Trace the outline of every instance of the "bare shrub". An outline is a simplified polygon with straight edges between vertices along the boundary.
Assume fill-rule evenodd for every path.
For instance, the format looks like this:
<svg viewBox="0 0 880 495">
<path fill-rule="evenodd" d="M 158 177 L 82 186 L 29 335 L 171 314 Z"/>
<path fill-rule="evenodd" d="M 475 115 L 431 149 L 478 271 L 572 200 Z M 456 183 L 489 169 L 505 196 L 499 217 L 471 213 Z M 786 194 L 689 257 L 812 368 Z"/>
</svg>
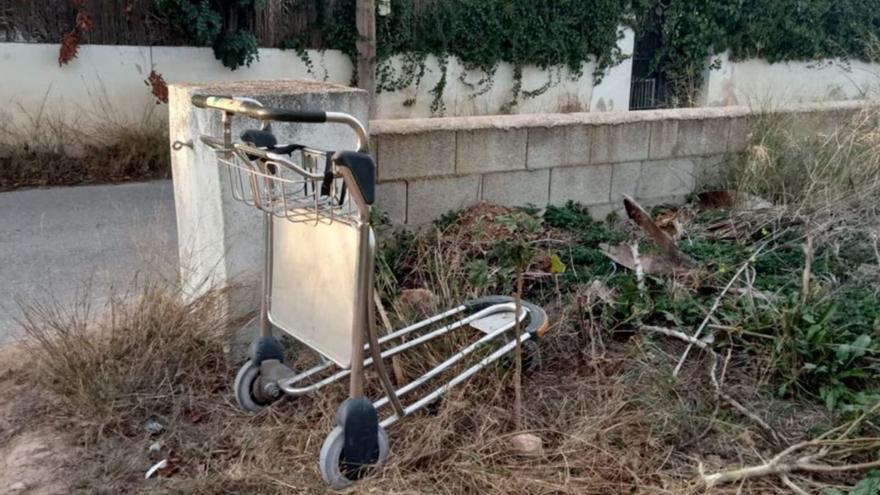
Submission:
<svg viewBox="0 0 880 495">
<path fill-rule="evenodd" d="M 864 110 L 853 112 L 814 112 L 757 111 L 751 122 L 750 144 L 745 154 L 731 167 L 730 184 L 734 189 L 764 197 L 779 207 L 771 211 L 790 224 L 801 223 L 807 226 L 803 236 L 818 236 L 820 241 L 837 241 L 841 233 L 880 234 L 880 206 L 877 202 L 880 191 L 880 108 L 874 102 L 867 102 Z"/>
<path fill-rule="evenodd" d="M 103 432 L 111 432 L 125 436 L 141 431 L 144 420 L 152 416 L 167 418 L 183 415 L 188 406 L 225 384 L 227 367 L 224 350 L 227 322 L 220 300 L 221 291 L 210 291 L 191 300 L 164 285 L 147 282 L 133 285 L 130 291 L 111 295 L 104 314 L 94 313 L 87 289 L 72 306 L 55 300 L 23 304 L 20 322 L 28 337 L 24 343 L 32 360 L 33 378 L 40 387 L 48 392 L 59 415 L 81 426 L 92 437 Z"/>
<path fill-rule="evenodd" d="M 151 109 L 134 121 L 115 114 L 110 110 L 82 114 L 77 118 L 42 110 L 33 115 L 21 111 L 16 113 L 16 118 L 6 117 L 0 123 L 0 190 L 27 187 L 113 182 L 142 179 L 164 178 L 169 176 L 170 160 L 167 125 L 154 117 Z M 111 108 L 107 105 L 96 105 L 96 108 Z"/>
</svg>

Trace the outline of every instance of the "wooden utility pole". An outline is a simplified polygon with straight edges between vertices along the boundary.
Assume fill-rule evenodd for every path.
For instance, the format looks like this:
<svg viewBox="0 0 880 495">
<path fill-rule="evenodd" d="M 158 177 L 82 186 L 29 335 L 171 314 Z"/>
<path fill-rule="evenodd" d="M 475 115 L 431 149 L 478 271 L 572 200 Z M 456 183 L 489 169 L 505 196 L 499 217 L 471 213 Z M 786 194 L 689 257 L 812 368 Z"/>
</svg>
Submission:
<svg viewBox="0 0 880 495">
<path fill-rule="evenodd" d="M 357 44 L 358 54 L 358 61 L 357 66 L 359 87 L 367 91 L 369 95 L 370 105 L 370 115 L 374 115 L 375 87 L 375 70 L 376 48 L 375 25 L 375 0 L 357 0 L 356 20 L 359 37 Z"/>
</svg>

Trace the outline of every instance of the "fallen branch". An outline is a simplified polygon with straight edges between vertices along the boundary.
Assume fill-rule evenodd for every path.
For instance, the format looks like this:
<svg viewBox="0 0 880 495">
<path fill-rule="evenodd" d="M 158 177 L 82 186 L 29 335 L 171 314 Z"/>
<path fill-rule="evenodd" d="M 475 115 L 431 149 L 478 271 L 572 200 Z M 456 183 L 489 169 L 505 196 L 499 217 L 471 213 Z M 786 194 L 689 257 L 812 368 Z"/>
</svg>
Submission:
<svg viewBox="0 0 880 495">
<path fill-rule="evenodd" d="M 645 275 L 642 266 L 638 248 L 638 243 L 633 242 L 630 246 L 630 250 L 632 255 L 637 280 L 637 284 L 640 294 L 644 297 L 646 293 Z"/>
<path fill-rule="evenodd" d="M 386 332 L 386 334 L 392 334 L 394 330 L 389 317 L 382 301 L 378 291 L 374 291 L 374 301 Z M 392 368 L 395 375 L 395 379 L 398 385 L 401 386 L 406 383 L 406 376 L 404 372 L 398 354 L 391 357 L 392 363 Z"/>
<path fill-rule="evenodd" d="M 735 399 L 724 392 L 718 379 L 716 371 L 718 363 L 718 356 L 707 343 L 679 331 L 661 327 L 647 325 L 640 327 L 644 330 L 665 335 L 682 340 L 690 344 L 699 348 L 709 354 L 711 361 L 709 372 L 711 382 L 717 397 L 757 424 L 772 435 L 778 442 L 781 437 L 772 426 L 771 426 L 759 416 L 751 411 Z"/>
<path fill-rule="evenodd" d="M 880 467 L 880 460 L 849 464 L 821 464 L 817 462 L 832 456 L 848 456 L 856 452 L 875 451 L 880 445 L 880 438 L 862 438 L 850 439 L 846 438 L 870 415 L 876 412 L 880 406 L 879 401 L 871 409 L 849 424 L 837 427 L 812 440 L 802 442 L 789 446 L 764 464 L 710 474 L 705 474 L 700 466 L 701 479 L 708 489 L 726 483 L 738 482 L 748 479 L 772 475 L 778 475 L 787 486 L 797 493 L 799 488 L 788 478 L 789 474 L 797 472 L 827 474 L 856 471 L 864 471 Z M 809 455 L 802 455 L 794 459 L 790 459 L 795 453 L 819 446 L 819 451 Z M 844 427 L 847 427 L 836 439 L 826 440 L 830 435 Z M 852 444 L 862 444 L 854 449 Z"/>
<path fill-rule="evenodd" d="M 702 322 L 693 335 L 693 340 L 698 339 L 714 314 L 720 306 L 721 302 L 734 283 L 751 263 L 751 259 L 743 263 L 721 292 L 716 298 L 712 306 Z M 673 377 L 677 377 L 691 349 L 694 344 L 690 343 L 683 353 L 673 371 Z M 760 247 L 751 258 L 753 259 L 761 253 Z"/>
</svg>

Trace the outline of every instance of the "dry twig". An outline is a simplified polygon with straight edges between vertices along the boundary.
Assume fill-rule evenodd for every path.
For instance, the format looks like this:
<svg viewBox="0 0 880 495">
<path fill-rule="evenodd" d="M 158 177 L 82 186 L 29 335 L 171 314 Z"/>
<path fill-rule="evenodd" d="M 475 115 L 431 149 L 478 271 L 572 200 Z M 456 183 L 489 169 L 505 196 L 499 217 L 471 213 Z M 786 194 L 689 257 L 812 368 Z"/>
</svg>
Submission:
<svg viewBox="0 0 880 495">
<path fill-rule="evenodd" d="M 704 484 L 710 488 L 721 484 L 735 482 L 753 478 L 771 475 L 779 475 L 786 484 L 796 492 L 787 476 L 791 473 L 798 472 L 821 474 L 868 470 L 880 467 L 880 460 L 848 464 L 827 464 L 818 462 L 833 456 L 845 458 L 855 453 L 876 450 L 880 445 L 880 438 L 847 438 L 863 422 L 880 408 L 880 401 L 868 411 L 852 422 L 833 429 L 814 439 L 789 446 L 764 464 L 710 474 L 703 473 L 700 465 L 701 478 Z M 811 448 L 818 448 L 818 451 L 811 454 L 805 453 L 796 458 L 791 459 L 795 453 L 801 453 Z M 844 427 L 847 428 L 833 440 L 827 438 Z"/>
<path fill-rule="evenodd" d="M 644 330 L 665 335 L 682 340 L 701 349 L 709 354 L 711 361 L 709 372 L 711 382 L 718 398 L 722 399 L 739 412 L 750 419 L 762 428 L 767 431 L 778 441 L 780 437 L 776 430 L 767 423 L 759 416 L 751 411 L 734 398 L 724 392 L 717 377 L 718 356 L 709 346 L 707 343 L 679 331 L 661 327 L 647 325 L 640 327 Z"/>
<path fill-rule="evenodd" d="M 692 340 L 696 341 L 700 336 L 715 312 L 718 308 L 725 295 L 729 292 L 733 284 L 750 265 L 752 261 L 751 259 L 743 263 L 719 295 L 718 295 L 709 311 L 694 334 Z M 679 360 L 673 371 L 673 377 L 677 377 L 691 349 L 694 344 L 690 340 L 689 343 Z M 755 253 L 752 258 L 753 259 L 761 253 L 760 247 Z"/>
</svg>

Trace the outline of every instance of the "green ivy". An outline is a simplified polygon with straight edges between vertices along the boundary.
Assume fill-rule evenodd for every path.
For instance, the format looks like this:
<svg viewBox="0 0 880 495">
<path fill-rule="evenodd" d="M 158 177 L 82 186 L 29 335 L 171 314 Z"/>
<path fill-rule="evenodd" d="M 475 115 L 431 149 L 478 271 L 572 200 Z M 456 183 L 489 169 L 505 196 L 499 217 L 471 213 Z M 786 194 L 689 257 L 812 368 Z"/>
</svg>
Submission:
<svg viewBox="0 0 880 495">
<path fill-rule="evenodd" d="M 258 59 L 258 42 L 253 33 L 237 26 L 239 20 L 247 20 L 258 10 L 265 6 L 265 0 L 154 0 L 158 12 L 166 17 L 175 27 L 186 35 L 195 46 L 212 46 L 216 58 L 222 62 L 224 66 L 234 70 L 244 65 L 248 66 Z"/>
<path fill-rule="evenodd" d="M 812 61 L 825 58 L 834 58 L 871 60 L 872 48 L 868 41 L 880 33 L 880 12 L 876 0 L 634 0 L 632 5 L 636 31 L 655 29 L 659 31 L 662 46 L 652 61 L 654 67 L 666 75 L 680 104 L 692 104 L 692 97 L 702 81 L 707 56 L 729 49 L 732 61 L 761 57 L 769 62 L 792 61 Z"/>
<path fill-rule="evenodd" d="M 621 25 L 631 25 L 637 32 L 656 30 L 662 43 L 651 64 L 666 76 L 679 104 L 689 104 L 701 83 L 708 57 L 729 48 L 732 59 L 763 58 L 769 61 L 812 60 L 831 57 L 868 60 L 873 53 L 865 40 L 880 34 L 880 11 L 875 0 L 446 0 L 427 2 L 392 0 L 390 14 L 376 17 L 377 49 L 377 91 L 395 91 L 420 84 L 427 71 L 428 56 L 437 57 L 441 76 L 430 90 L 432 113 L 443 114 L 449 57 L 456 57 L 467 70 L 457 79 L 471 90 L 471 99 L 491 91 L 498 65 L 504 61 L 514 66 L 514 89 L 503 109 L 513 112 L 520 100 L 536 97 L 561 82 L 564 67 L 575 77 L 582 77 L 585 62 L 595 63 L 592 75 L 598 83 L 606 71 L 624 58 L 618 47 Z M 159 13 L 166 17 L 196 45 L 213 47 L 217 58 L 232 69 L 252 63 L 258 57 L 258 41 L 246 27 L 255 12 L 263 7 L 266 0 L 154 0 Z M 305 0 L 318 14 L 309 31 L 282 43 L 282 48 L 293 48 L 314 76 L 314 66 L 306 51 L 311 39 L 319 38 L 324 49 L 339 49 L 355 61 L 357 57 L 356 0 Z M 522 69 L 528 64 L 548 71 L 547 83 L 535 88 L 523 88 Z"/>
<path fill-rule="evenodd" d="M 622 58 L 617 44 L 620 37 L 619 27 L 626 21 L 627 3 L 617 0 L 451 0 L 431 3 L 417 14 L 411 0 L 392 0 L 390 15 L 377 17 L 377 91 L 395 91 L 411 85 L 418 85 L 425 73 L 426 58 L 430 55 L 438 57 L 442 76 L 431 91 L 434 98 L 431 107 L 434 113 L 443 113 L 442 94 L 447 82 L 447 58 L 455 56 L 467 70 L 483 73 L 477 81 L 468 81 L 465 73 L 458 79 L 473 90 L 471 97 L 477 97 L 489 91 L 499 63 L 506 62 L 514 66 L 514 90 L 511 101 L 505 107 L 512 110 L 520 98 L 533 98 L 559 82 L 552 70 L 567 66 L 575 78 L 581 76 L 585 62 L 594 61 L 596 65 L 592 75 L 599 81 L 607 69 L 619 62 Z M 546 84 L 534 90 L 522 90 L 522 68 L 526 65 L 533 65 L 549 71 L 550 75 Z M 397 55 L 404 57 L 399 70 L 392 69 L 391 58 Z"/>
</svg>

